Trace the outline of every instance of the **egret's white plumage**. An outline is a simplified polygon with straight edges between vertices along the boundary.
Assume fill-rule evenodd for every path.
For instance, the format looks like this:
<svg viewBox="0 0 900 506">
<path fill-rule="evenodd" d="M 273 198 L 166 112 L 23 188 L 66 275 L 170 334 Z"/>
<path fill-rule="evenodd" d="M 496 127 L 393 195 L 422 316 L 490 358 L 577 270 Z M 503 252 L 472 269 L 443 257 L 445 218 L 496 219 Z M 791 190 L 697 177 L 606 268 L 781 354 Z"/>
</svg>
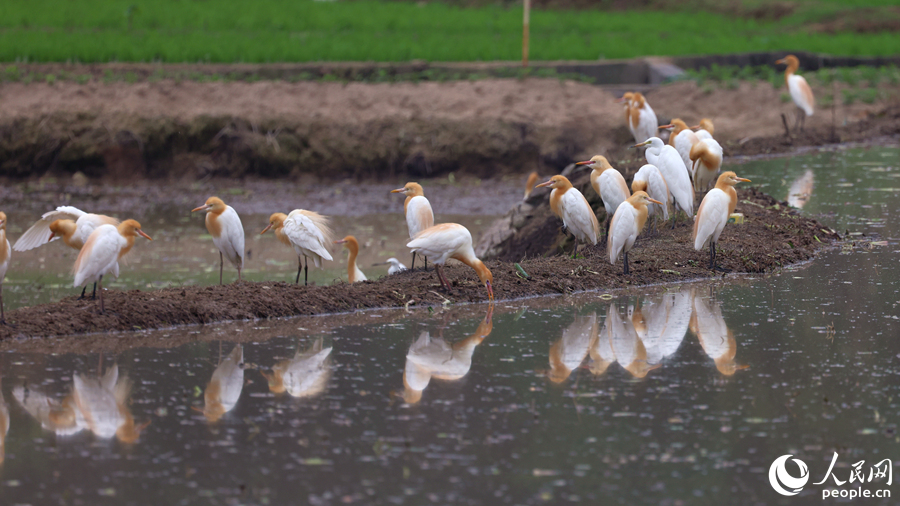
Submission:
<svg viewBox="0 0 900 506">
<path fill-rule="evenodd" d="M 204 392 L 205 405 L 201 411 L 209 422 L 216 422 L 226 413 L 234 408 L 241 394 L 244 381 L 243 347 L 238 343 L 231 352 L 216 368 Z"/>
<path fill-rule="evenodd" d="M 710 269 L 715 269 L 715 246 L 728 220 L 729 216 L 735 209 L 737 201 L 737 196 L 733 186 L 739 182 L 749 182 L 748 179 L 737 177 L 734 172 L 728 171 L 720 174 L 715 188 L 709 191 L 702 201 L 693 225 L 693 235 L 694 247 L 698 252 L 709 245 L 710 251 Z"/>
<path fill-rule="evenodd" d="M 812 116 L 814 112 L 815 100 L 811 89 L 804 77 L 794 74 L 799 68 L 799 60 L 793 55 L 789 55 L 784 58 L 777 61 L 775 63 L 788 65 L 785 71 L 785 80 L 791 97 L 794 103 L 798 108 L 797 124 L 800 124 L 801 130 L 807 116 Z"/>
<path fill-rule="evenodd" d="M 720 304 L 712 298 L 702 297 L 697 289 L 692 289 L 692 299 L 693 311 L 690 321 L 690 327 L 697 336 L 703 350 L 714 362 L 720 373 L 727 376 L 731 376 L 738 370 L 746 368 L 748 366 L 738 366 L 734 361 L 737 349 L 736 341 L 732 332 L 728 327 L 722 314 Z"/>
<path fill-rule="evenodd" d="M 691 127 L 691 129 L 696 129 L 695 134 L 700 140 L 707 139 L 713 139 L 714 130 L 714 126 L 712 120 L 708 118 L 702 118 L 698 125 Z"/>
<path fill-rule="evenodd" d="M 606 323 L 609 334 L 610 345 L 616 360 L 621 366 L 636 378 L 643 378 L 652 370 L 658 368 L 659 364 L 650 364 L 647 359 L 647 352 L 631 320 L 620 316 L 615 304 L 610 304 L 607 314 Z"/>
<path fill-rule="evenodd" d="M 639 333 L 646 349 L 649 363 L 654 364 L 660 363 L 665 357 L 672 355 L 677 351 L 686 334 L 691 314 L 691 306 L 689 290 L 685 289 L 678 292 L 670 291 L 650 298 L 640 308 L 640 315 L 633 314 L 633 320 L 640 319 L 643 323 L 643 335 Z"/>
<path fill-rule="evenodd" d="M 319 337 L 308 350 L 303 351 L 298 347 L 292 359 L 282 361 L 272 367 L 272 374 L 262 373 L 268 381 L 270 391 L 276 394 L 286 392 L 293 397 L 301 398 L 314 396 L 324 391 L 332 372 L 331 360 L 332 347 L 323 348 L 323 338 Z"/>
<path fill-rule="evenodd" d="M 359 268 L 356 261 L 359 250 L 359 244 L 355 237 L 349 235 L 344 238 L 334 242 L 337 244 L 344 244 L 349 251 L 348 262 L 348 282 L 352 283 L 364 281 L 368 280 L 365 275 Z"/>
<path fill-rule="evenodd" d="M 688 172 L 692 175 L 692 166 L 690 156 L 690 150 L 700 139 L 687 125 L 682 119 L 673 119 L 671 124 L 672 128 L 668 144 L 674 147 L 681 157 Z"/>
<path fill-rule="evenodd" d="M 195 208 L 191 212 L 206 211 L 205 224 L 213 239 L 213 243 L 220 252 L 220 285 L 223 281 L 222 274 L 224 261 L 223 257 L 228 259 L 236 268 L 238 272 L 238 281 L 241 281 L 241 272 L 243 267 L 245 238 L 242 223 L 236 211 L 217 197 L 210 197 L 203 206 Z"/>
<path fill-rule="evenodd" d="M 53 211 L 47 212 L 18 239 L 13 247 L 14 251 L 26 251 L 40 246 L 58 238 L 62 238 L 66 244 L 76 250 L 80 250 L 92 232 L 102 224 L 119 225 L 119 220 L 105 215 L 87 213 L 71 206 L 60 206 Z"/>
<path fill-rule="evenodd" d="M 581 192 L 574 188 L 568 179 L 560 175 L 552 176 L 547 182 L 537 185 L 537 187 L 552 187 L 550 198 L 551 209 L 555 215 L 561 218 L 566 229 L 574 235 L 576 240 L 596 245 L 598 240 L 599 230 L 599 224 L 593 210 Z"/>
<path fill-rule="evenodd" d="M 648 211 L 649 215 L 662 215 L 664 220 L 668 220 L 668 206 L 672 201 L 665 178 L 656 166 L 651 164 L 644 164 L 633 177 L 632 186 L 632 192 L 644 191 L 652 198 L 664 204 L 652 204 L 648 206 Z"/>
<path fill-rule="evenodd" d="M 433 210 L 428 200 L 424 195 L 424 189 L 420 184 L 413 182 L 409 182 L 402 188 L 392 190 L 391 193 L 399 193 L 405 195 L 404 206 L 404 212 L 407 223 L 409 236 L 411 240 L 422 231 L 435 225 L 434 220 Z M 415 254 L 414 252 L 411 265 L 414 268 L 415 263 Z M 427 257 L 425 261 L 427 266 Z"/>
<path fill-rule="evenodd" d="M 260 233 L 263 234 L 273 227 L 276 236 L 281 242 L 292 247 L 298 256 L 298 270 L 295 282 L 298 283 L 301 270 L 304 270 L 305 284 L 308 284 L 308 259 L 312 257 L 315 267 L 321 267 L 323 259 L 331 261 L 332 257 L 326 246 L 334 242 L 333 234 L 329 226 L 327 217 L 314 212 L 295 208 L 288 216 L 283 213 L 275 213 L 270 216 L 269 225 Z M 305 266 L 302 260 L 306 259 Z"/>
<path fill-rule="evenodd" d="M 666 145 L 657 137 L 653 137 L 639 145 L 648 145 L 645 154 L 648 163 L 656 166 L 665 179 L 669 193 L 673 198 L 675 206 L 691 216 L 693 215 L 694 192 L 688 173 L 685 169 L 683 161 L 674 147 Z"/>
<path fill-rule="evenodd" d="M 590 315 L 576 316 L 574 321 L 564 330 L 560 339 L 551 345 L 549 353 L 550 369 L 546 376 L 555 383 L 560 383 L 564 381 L 579 367 L 587 356 L 598 332 L 596 313 L 591 313 Z"/>
<path fill-rule="evenodd" d="M 620 172 L 611 166 L 606 158 L 600 155 L 596 155 L 587 161 L 577 162 L 576 165 L 585 165 L 592 168 L 590 178 L 591 184 L 595 192 L 601 197 L 608 217 L 611 217 L 620 204 L 626 200 L 631 194 L 624 178 Z"/>
<path fill-rule="evenodd" d="M 7 272 L 11 256 L 11 250 L 9 242 L 6 235 L 7 216 L 4 212 L 0 212 L 0 323 L 5 323 L 5 317 L 2 293 L 2 287 L 6 272 Z"/>
<path fill-rule="evenodd" d="M 633 134 L 636 143 L 641 143 L 652 137 L 656 136 L 659 124 L 654 111 L 641 93 L 635 92 L 631 100 L 631 107 L 630 112 L 629 125 L 633 127 Z"/>
<path fill-rule="evenodd" d="M 419 254 L 432 259 L 443 287 L 449 291 L 451 290 L 450 284 L 444 275 L 442 266 L 451 258 L 458 260 L 473 268 L 488 291 L 489 299 L 493 302 L 492 273 L 475 254 L 471 235 L 467 228 L 461 225 L 453 223 L 446 223 L 433 226 L 421 232 L 407 244 L 408 248 Z"/>
<path fill-rule="evenodd" d="M 403 264 L 397 259 L 393 257 L 388 259 L 383 263 L 391 266 L 388 269 L 388 274 L 391 275 L 407 270 L 407 267 Z"/>
<path fill-rule="evenodd" d="M 723 161 L 723 150 L 720 144 L 714 139 L 702 139 L 693 146 L 690 152 L 690 159 L 692 163 L 692 171 L 695 191 L 705 191 L 711 182 L 716 180 Z"/>
<path fill-rule="evenodd" d="M 632 248 L 634 243 L 644 226 L 648 213 L 647 207 L 649 203 L 661 204 L 662 203 L 651 198 L 647 193 L 640 191 L 621 204 L 614 215 L 610 229 L 610 234 L 607 247 L 610 261 L 613 265 L 620 255 L 624 255 L 624 273 L 629 274 L 627 254 Z"/>
<path fill-rule="evenodd" d="M 137 221 L 129 219 L 116 226 L 105 224 L 98 227 L 89 237 L 76 259 L 73 269 L 75 287 L 81 286 L 87 283 L 94 282 L 98 283 L 100 290 L 100 312 L 104 312 L 104 301 L 102 285 L 102 277 L 110 273 L 117 278 L 119 273 L 118 260 L 128 252 L 133 246 L 135 238 L 139 235 L 151 241 L 153 239 L 141 230 L 141 226 Z"/>
</svg>

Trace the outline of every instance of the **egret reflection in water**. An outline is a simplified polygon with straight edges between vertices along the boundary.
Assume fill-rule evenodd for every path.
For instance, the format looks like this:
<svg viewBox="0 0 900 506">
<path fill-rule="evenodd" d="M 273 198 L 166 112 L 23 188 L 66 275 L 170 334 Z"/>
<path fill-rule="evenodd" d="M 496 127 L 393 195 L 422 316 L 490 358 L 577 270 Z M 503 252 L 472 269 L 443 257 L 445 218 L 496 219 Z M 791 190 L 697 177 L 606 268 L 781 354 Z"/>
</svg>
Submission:
<svg viewBox="0 0 900 506">
<path fill-rule="evenodd" d="M 2 392 L 2 377 L 0 377 L 0 465 L 5 461 L 5 442 L 9 429 L 10 423 L 8 406 Z"/>
<path fill-rule="evenodd" d="M 194 407 L 196 411 L 201 411 L 210 423 L 216 422 L 226 413 L 234 408 L 242 392 L 244 380 L 243 347 L 238 343 L 225 359 L 221 361 L 214 371 L 211 379 L 204 392 L 205 405 L 202 409 Z"/>
<path fill-rule="evenodd" d="M 631 320 L 647 352 L 647 362 L 652 365 L 659 364 L 665 359 L 675 354 L 679 348 L 687 332 L 692 311 L 690 289 L 684 288 L 677 291 L 667 291 L 646 297 L 639 301 L 631 312 Z"/>
<path fill-rule="evenodd" d="M 455 343 L 450 344 L 441 337 L 433 338 L 428 331 L 423 331 L 407 352 L 403 378 L 404 390 L 402 396 L 405 402 L 413 404 L 421 400 L 423 392 L 433 378 L 450 381 L 462 379 L 470 370 L 474 350 L 491 332 L 493 328 L 492 316 L 494 307 L 490 305 L 483 320 L 471 336 Z"/>
<path fill-rule="evenodd" d="M 745 365 L 737 365 L 734 361 L 737 349 L 737 344 L 732 332 L 728 327 L 722 315 L 720 304 L 714 298 L 701 296 L 700 289 L 692 289 L 692 301 L 693 311 L 690 321 L 690 328 L 696 335 L 705 353 L 714 360 L 716 367 L 721 374 L 731 377 L 736 371 L 749 367 Z"/>
<path fill-rule="evenodd" d="M 634 326 L 631 318 L 622 318 L 615 304 L 610 304 L 604 328 L 606 336 L 609 340 L 611 348 L 617 362 L 635 378 L 644 378 L 652 370 L 658 368 L 659 364 L 651 364 L 648 360 L 647 350 Z"/>
<path fill-rule="evenodd" d="M 331 376 L 331 357 L 332 347 L 323 348 L 323 338 L 319 337 L 306 351 L 301 351 L 299 345 L 293 358 L 281 361 L 272 367 L 272 374 L 262 372 L 263 376 L 267 379 L 270 392 L 278 394 L 286 392 L 291 396 L 298 398 L 314 396 L 324 391 Z"/>
<path fill-rule="evenodd" d="M 786 200 L 789 205 L 796 208 L 801 209 L 807 204 L 811 197 L 814 186 L 814 173 L 811 169 L 807 169 L 803 174 L 793 181 L 789 188 Z"/>
<path fill-rule="evenodd" d="M 588 315 L 577 315 L 572 324 L 563 330 L 562 337 L 551 345 L 549 355 L 550 369 L 547 374 L 548 378 L 555 383 L 560 383 L 566 380 L 582 363 L 589 352 L 591 345 L 598 333 L 597 315 L 593 312 Z"/>
</svg>

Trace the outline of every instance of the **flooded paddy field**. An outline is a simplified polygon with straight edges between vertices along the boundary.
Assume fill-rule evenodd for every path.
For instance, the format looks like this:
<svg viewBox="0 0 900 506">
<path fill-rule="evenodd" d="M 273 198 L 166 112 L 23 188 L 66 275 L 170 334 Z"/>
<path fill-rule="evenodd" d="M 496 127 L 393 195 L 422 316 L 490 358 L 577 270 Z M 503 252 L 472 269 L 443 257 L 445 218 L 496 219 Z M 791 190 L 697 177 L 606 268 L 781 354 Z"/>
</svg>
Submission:
<svg viewBox="0 0 900 506">
<path fill-rule="evenodd" d="M 847 237 L 811 262 L 773 274 L 500 302 L 218 324 L 74 338 L 11 340 L 0 342 L 0 418 L 7 420 L 0 468 L 0 502 L 5 504 L 818 504 L 826 487 L 843 490 L 857 464 L 865 475 L 878 463 L 900 464 L 897 430 L 900 349 L 900 151 L 895 147 L 836 149 L 783 158 L 747 161 L 733 169 Z M 212 283 L 216 259 L 199 223 L 183 222 L 196 257 L 184 265 L 180 252 L 163 258 L 191 283 Z M 779 457 L 789 454 L 808 465 L 809 481 L 795 497 L 785 497 L 772 490 L 769 467 Z M 140 272 L 147 257 L 133 258 L 120 277 L 121 283 Z M 278 266 L 282 281 L 293 276 L 292 253 Z M 157 241 L 148 221 L 145 228 L 156 240 L 138 244 L 132 253 L 145 255 Z M 893 491 L 883 478 L 851 486 Z M 373 235 L 389 233 L 371 221 Z M 890 504 L 892 499 L 871 499 L 869 503 Z"/>
</svg>

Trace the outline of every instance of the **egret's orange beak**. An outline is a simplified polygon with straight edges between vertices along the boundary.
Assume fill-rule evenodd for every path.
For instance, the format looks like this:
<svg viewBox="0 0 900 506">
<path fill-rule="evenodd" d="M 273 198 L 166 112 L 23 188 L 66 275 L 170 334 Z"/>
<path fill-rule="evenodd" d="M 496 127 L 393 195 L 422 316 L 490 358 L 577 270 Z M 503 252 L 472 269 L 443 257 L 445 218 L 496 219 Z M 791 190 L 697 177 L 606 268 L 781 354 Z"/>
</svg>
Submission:
<svg viewBox="0 0 900 506">
<path fill-rule="evenodd" d="M 589 165 L 595 163 L 595 162 L 591 160 L 586 160 L 588 161 L 584 161 L 576 162 L 575 165 L 578 166 L 585 165 Z"/>
<path fill-rule="evenodd" d="M 657 128 L 661 130 L 666 129 L 666 130 L 673 129 L 675 125 L 673 124 L 668 124 L 666 125 L 662 125 Z"/>
<path fill-rule="evenodd" d="M 136 232 L 141 236 L 147 239 L 148 240 L 152 241 L 152 238 L 141 230 L 140 229 L 136 229 Z"/>
<path fill-rule="evenodd" d="M 751 180 L 745 178 L 737 177 L 735 179 L 742 182 L 751 182 Z"/>
<path fill-rule="evenodd" d="M 402 193 L 406 191 L 406 188 L 401 188 L 392 190 L 391 189 L 391 193 Z"/>
<path fill-rule="evenodd" d="M 535 188 L 544 187 L 550 186 L 554 181 L 552 180 L 550 180 L 543 183 L 539 184 L 536 185 Z"/>
<path fill-rule="evenodd" d="M 260 236 L 261 235 L 265 233 L 272 228 L 273 225 L 271 223 L 260 232 Z"/>
<path fill-rule="evenodd" d="M 49 235 L 48 242 L 49 242 L 53 240 L 55 236 L 55 233 L 51 232 L 50 237 Z"/>
<path fill-rule="evenodd" d="M 663 203 L 654 199 L 650 198 L 648 198 L 648 201 L 656 204 L 663 205 L 664 205 Z"/>
<path fill-rule="evenodd" d="M 203 211 L 210 209 L 213 206 L 206 204 L 201 206 L 200 206 L 192 210 L 192 212 Z"/>
<path fill-rule="evenodd" d="M 698 125 L 694 126 L 688 127 L 692 130 L 700 129 L 701 127 L 701 125 Z"/>
<path fill-rule="evenodd" d="M 494 299 L 494 293 L 493 295 L 492 285 L 490 281 L 486 281 L 485 284 L 486 287 L 488 292 L 490 302 L 493 303 Z"/>
<path fill-rule="evenodd" d="M 615 100 L 616 103 L 624 103 L 626 100 L 627 99 L 623 96 Z"/>
<path fill-rule="evenodd" d="M 780 59 L 776 61 L 775 60 L 775 64 L 785 64 L 785 63 L 784 59 Z"/>
</svg>

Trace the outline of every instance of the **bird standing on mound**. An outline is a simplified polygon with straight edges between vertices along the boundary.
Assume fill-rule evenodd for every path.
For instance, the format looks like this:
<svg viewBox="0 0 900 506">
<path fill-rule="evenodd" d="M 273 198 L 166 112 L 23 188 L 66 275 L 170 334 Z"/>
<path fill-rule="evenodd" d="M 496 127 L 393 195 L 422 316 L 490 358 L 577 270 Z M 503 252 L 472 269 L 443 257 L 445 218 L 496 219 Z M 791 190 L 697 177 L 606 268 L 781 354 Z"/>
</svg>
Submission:
<svg viewBox="0 0 900 506">
<path fill-rule="evenodd" d="M 692 171 L 694 186 L 694 190 L 698 192 L 706 191 L 712 181 L 716 179 L 718 173 L 721 168 L 723 156 L 723 151 L 721 146 L 715 139 L 701 139 L 690 149 L 690 158 L 692 165 Z"/>
<path fill-rule="evenodd" d="M 0 323 L 5 323 L 5 317 L 2 294 L 2 285 L 9 265 L 11 254 L 11 250 L 9 242 L 6 236 L 7 215 L 3 212 L 0 212 Z"/>
<path fill-rule="evenodd" d="M 577 254 L 578 240 L 596 245 L 598 241 L 599 229 L 599 224 L 593 210 L 581 192 L 574 188 L 567 178 L 558 174 L 549 180 L 535 187 L 551 187 L 550 204 L 552 212 L 563 220 L 564 228 L 571 232 L 575 238 L 575 247 L 573 251 L 573 259 Z"/>
<path fill-rule="evenodd" d="M 667 184 L 659 169 L 655 166 L 650 164 L 644 164 L 634 176 L 632 183 L 632 192 L 644 191 L 652 198 L 664 203 L 662 205 L 654 204 L 648 207 L 648 212 L 650 216 L 661 216 L 663 220 L 668 220 L 668 203 L 672 200 L 669 194 Z"/>
<path fill-rule="evenodd" d="M 225 204 L 219 197 L 210 197 L 203 206 L 195 208 L 191 212 L 206 211 L 205 223 L 208 231 L 213 238 L 213 242 L 220 253 L 220 285 L 223 284 L 223 275 L 224 257 L 228 258 L 238 271 L 238 282 L 241 282 L 241 271 L 243 267 L 244 253 L 244 230 L 240 219 L 234 208 Z"/>
<path fill-rule="evenodd" d="M 433 226 L 420 233 L 406 245 L 415 252 L 431 258 L 433 262 L 442 286 L 449 292 L 452 288 L 444 273 L 442 266 L 451 258 L 458 260 L 474 269 L 480 280 L 486 287 L 490 301 L 493 302 L 494 298 L 492 287 L 493 277 L 491 272 L 475 254 L 471 235 L 467 228 L 461 225 L 453 223 L 446 223 Z"/>
<path fill-rule="evenodd" d="M 348 282 L 352 283 L 364 281 L 368 280 L 365 275 L 359 268 L 356 261 L 359 250 L 359 245 L 357 240 L 353 235 L 349 235 L 344 238 L 333 242 L 336 244 L 344 244 L 349 251 L 348 262 Z"/>
<path fill-rule="evenodd" d="M 298 255 L 298 269 L 295 283 L 299 283 L 300 271 L 304 270 L 304 284 L 308 286 L 308 259 L 312 258 L 316 267 L 321 267 L 323 259 L 329 261 L 333 259 L 326 246 L 333 242 L 333 234 L 329 226 L 327 217 L 311 211 L 296 209 L 288 215 L 281 213 L 275 213 L 270 216 L 269 225 L 259 234 L 261 235 L 274 227 L 276 236 L 281 242 L 292 247 Z M 302 259 L 306 259 L 305 266 Z"/>
<path fill-rule="evenodd" d="M 644 96 L 639 92 L 635 92 L 632 97 L 631 102 L 631 107 L 629 111 L 629 126 L 632 130 L 634 137 L 636 143 L 641 143 L 652 137 L 656 136 L 658 128 L 658 119 L 653 110 L 647 102 Z"/>
<path fill-rule="evenodd" d="M 691 130 L 695 130 L 695 134 L 700 140 L 707 139 L 713 139 L 714 130 L 714 126 L 712 120 L 708 118 L 702 118 L 698 125 L 690 127 Z"/>
<path fill-rule="evenodd" d="M 690 155 L 690 150 L 700 139 L 686 124 L 683 120 L 677 118 L 672 120 L 671 124 L 660 126 L 659 129 L 671 129 L 668 145 L 673 146 L 681 157 L 689 174 L 692 174 Z"/>
<path fill-rule="evenodd" d="M 806 80 L 801 76 L 794 74 L 799 68 L 799 61 L 797 57 L 793 55 L 789 55 L 784 58 L 776 61 L 775 64 L 783 64 L 787 65 L 785 72 L 785 80 L 791 97 L 794 103 L 798 108 L 796 120 L 794 127 L 796 129 L 799 125 L 801 132 L 805 124 L 805 120 L 807 116 L 812 116 L 814 112 L 815 100 L 811 89 Z"/>
<path fill-rule="evenodd" d="M 674 147 L 666 145 L 657 137 L 653 137 L 634 147 L 649 145 L 644 154 L 648 163 L 656 166 L 662 174 L 666 181 L 669 193 L 673 198 L 676 209 L 682 209 L 689 217 L 693 215 L 694 194 L 689 175 L 685 168 L 683 161 Z"/>
<path fill-rule="evenodd" d="M 700 251 L 708 245 L 710 250 L 710 257 L 709 268 L 714 270 L 716 266 L 716 252 L 715 247 L 731 213 L 733 213 L 737 202 L 737 194 L 733 186 L 739 182 L 750 182 L 750 179 L 740 178 L 732 170 L 720 174 L 715 188 L 709 191 L 702 201 L 695 219 L 692 238 L 695 250 Z"/>
<path fill-rule="evenodd" d="M 613 168 L 605 157 L 597 155 L 587 161 L 577 162 L 575 166 L 584 165 L 593 168 L 590 178 L 591 184 L 595 192 L 602 198 L 607 215 L 604 241 L 608 238 L 610 223 L 613 215 L 620 204 L 630 197 L 631 193 L 624 178 L 619 171 Z"/>
<path fill-rule="evenodd" d="M 391 193 L 400 193 L 406 196 L 404 203 L 404 211 L 408 227 L 409 236 L 412 240 L 417 234 L 426 229 L 434 226 L 434 217 L 432 208 L 429 201 L 424 195 L 424 190 L 420 184 L 413 182 L 409 182 L 402 188 L 392 190 Z M 415 253 L 413 253 L 411 268 L 414 269 L 415 261 Z M 426 270 L 427 268 L 427 256 L 424 260 Z"/>
<path fill-rule="evenodd" d="M 141 224 L 132 219 L 123 222 L 117 227 L 107 224 L 99 226 L 90 236 L 76 259 L 73 269 L 75 287 L 81 286 L 88 282 L 96 282 L 99 288 L 100 296 L 100 314 L 105 311 L 102 284 L 102 277 L 108 273 L 112 273 L 114 277 L 118 277 L 118 260 L 130 251 L 134 244 L 135 238 L 139 235 L 149 240 L 153 239 L 141 230 Z"/>
<path fill-rule="evenodd" d="M 611 265 L 615 264 L 620 254 L 624 257 L 624 275 L 629 274 L 628 259 L 628 252 L 632 249 L 633 245 L 644 226 L 648 215 L 648 203 L 662 204 L 662 202 L 652 199 L 646 192 L 638 191 L 617 208 L 612 222 L 608 244 L 608 252 Z"/>
<path fill-rule="evenodd" d="M 391 265 L 388 269 L 388 275 L 392 275 L 407 270 L 407 267 L 403 264 L 397 259 L 393 257 L 391 257 L 384 262 L 373 264 L 373 266 L 382 265 Z"/>
</svg>

